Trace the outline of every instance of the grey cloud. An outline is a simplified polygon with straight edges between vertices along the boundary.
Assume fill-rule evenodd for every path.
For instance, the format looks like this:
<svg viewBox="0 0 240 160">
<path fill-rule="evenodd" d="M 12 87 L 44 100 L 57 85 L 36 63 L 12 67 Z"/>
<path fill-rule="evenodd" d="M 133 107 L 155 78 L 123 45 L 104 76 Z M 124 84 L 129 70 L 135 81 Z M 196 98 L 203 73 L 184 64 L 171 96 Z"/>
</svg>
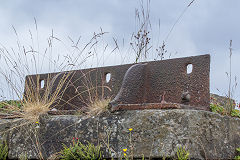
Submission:
<svg viewBox="0 0 240 160">
<path fill-rule="evenodd" d="M 34 30 L 34 22 L 33 18 L 36 17 L 39 28 L 40 36 L 48 36 L 53 28 L 55 33 L 61 37 L 71 36 L 75 41 L 81 34 L 83 37 L 83 41 L 89 38 L 96 31 L 101 27 L 106 31 L 110 32 L 107 38 L 108 42 L 113 37 L 117 37 L 120 43 L 124 37 L 127 44 L 132 32 L 135 30 L 134 10 L 139 6 L 139 1 L 131 0 L 93 0 L 89 1 L 85 0 L 65 0 L 37 1 L 27 0 L 9 1 L 5 0 L 0 2 L 1 23 L 0 30 L 0 42 L 10 42 L 10 36 L 7 30 L 11 30 L 11 25 L 15 26 L 19 32 L 27 33 L 29 28 Z M 167 48 L 170 53 L 179 52 L 175 57 L 178 57 L 209 53 L 212 54 L 211 79 L 211 92 L 217 92 L 216 88 L 226 91 L 227 89 L 225 73 L 228 69 L 228 50 L 229 40 L 232 39 L 234 51 L 233 58 L 239 58 L 240 38 L 239 33 L 240 23 L 238 19 L 240 12 L 239 8 L 240 4 L 240 0 L 229 0 L 225 1 L 213 0 L 196 0 L 193 5 L 189 7 L 172 32 L 167 43 Z M 168 33 L 170 29 L 181 13 L 190 1 L 168 0 L 152 0 L 150 6 L 150 14 L 152 22 L 154 42 L 158 39 L 161 43 Z M 238 70 L 239 64 L 234 61 L 233 65 L 233 73 L 240 76 L 240 71 Z M 158 19 L 162 20 L 161 21 L 160 37 L 158 37 Z"/>
</svg>

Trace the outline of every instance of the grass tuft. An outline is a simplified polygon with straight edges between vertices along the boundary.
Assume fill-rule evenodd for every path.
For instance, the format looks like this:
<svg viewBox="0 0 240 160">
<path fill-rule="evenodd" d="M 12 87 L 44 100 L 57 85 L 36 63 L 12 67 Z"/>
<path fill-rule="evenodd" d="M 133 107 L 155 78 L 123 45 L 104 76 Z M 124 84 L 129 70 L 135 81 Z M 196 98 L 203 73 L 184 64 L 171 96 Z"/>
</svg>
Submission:
<svg viewBox="0 0 240 160">
<path fill-rule="evenodd" d="M 90 103 L 88 107 L 89 109 L 88 114 L 92 116 L 94 116 L 98 115 L 103 112 L 106 112 L 108 109 L 108 105 L 111 100 L 112 99 L 109 98 L 105 99 L 97 99 L 91 103 Z"/>
<path fill-rule="evenodd" d="M 26 103 L 24 106 L 23 111 L 24 115 L 23 113 L 23 118 L 27 120 L 36 121 L 34 122 L 38 121 L 40 115 L 43 114 L 47 113 L 49 110 L 49 105 L 45 104 L 41 102 L 37 102 L 33 103 Z"/>
<path fill-rule="evenodd" d="M 187 150 L 186 151 L 184 147 L 178 147 L 177 150 L 177 154 L 178 160 L 188 160 L 189 158 L 189 152 Z"/>
<path fill-rule="evenodd" d="M 0 144 L 0 159 L 2 160 L 6 160 L 8 155 L 8 147 L 6 141 L 1 143 Z"/>
</svg>

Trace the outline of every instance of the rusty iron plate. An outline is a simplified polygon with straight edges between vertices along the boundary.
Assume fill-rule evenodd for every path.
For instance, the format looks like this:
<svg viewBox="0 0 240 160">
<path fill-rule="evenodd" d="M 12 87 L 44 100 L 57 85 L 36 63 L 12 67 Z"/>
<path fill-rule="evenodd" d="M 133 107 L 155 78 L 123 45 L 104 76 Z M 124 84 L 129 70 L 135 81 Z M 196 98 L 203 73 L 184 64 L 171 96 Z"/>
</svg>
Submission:
<svg viewBox="0 0 240 160">
<path fill-rule="evenodd" d="M 200 56 L 182 58 L 160 61 L 148 62 L 134 65 L 129 68 L 125 75 L 122 85 L 118 94 L 115 98 L 110 104 L 113 111 L 121 109 L 120 105 L 121 106 L 125 106 L 125 108 L 130 108 L 125 104 L 140 104 L 161 103 L 162 101 L 187 105 L 199 107 L 199 106 L 206 106 L 201 108 L 205 110 L 209 110 L 209 81 L 210 59 L 210 55 L 204 55 Z M 187 73 L 187 69 L 188 65 L 192 66 L 192 69 L 190 73 Z M 142 105 L 143 109 L 145 107 Z M 137 108 L 141 108 L 140 106 Z"/>
<path fill-rule="evenodd" d="M 33 90 L 40 90 L 41 97 L 44 97 L 44 93 L 49 92 L 49 98 L 54 95 L 54 91 L 58 90 L 59 84 L 65 80 L 59 92 L 59 97 L 51 107 L 60 110 L 76 110 L 88 108 L 96 99 L 109 98 L 113 99 L 108 106 L 112 107 L 112 111 L 132 108 L 136 109 L 165 108 L 179 108 L 179 105 L 170 105 L 173 104 L 180 104 L 180 108 L 185 108 L 209 110 L 209 104 L 210 98 L 209 87 L 210 55 L 203 55 L 199 56 L 196 56 L 158 61 L 154 61 L 135 64 L 130 64 L 114 66 L 94 68 L 64 72 L 33 75 L 26 76 L 25 95 L 29 87 Z M 188 74 L 187 72 L 187 68 L 190 63 L 192 66 L 192 72 Z M 44 81 L 45 86 L 40 86 L 40 81 Z M 110 73 L 110 80 L 107 82 L 107 77 Z M 50 92 L 48 89 L 50 85 Z"/>
</svg>

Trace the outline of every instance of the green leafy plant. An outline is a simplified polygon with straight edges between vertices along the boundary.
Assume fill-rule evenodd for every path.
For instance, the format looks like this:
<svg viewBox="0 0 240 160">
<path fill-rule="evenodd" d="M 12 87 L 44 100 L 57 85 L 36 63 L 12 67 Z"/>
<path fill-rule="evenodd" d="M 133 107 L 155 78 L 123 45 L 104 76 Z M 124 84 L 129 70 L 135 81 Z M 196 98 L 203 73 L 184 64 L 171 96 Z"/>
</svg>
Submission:
<svg viewBox="0 0 240 160">
<path fill-rule="evenodd" d="M 8 147 L 6 141 L 1 143 L 0 144 L 0 159 L 2 160 L 6 160 L 8 155 Z"/>
<path fill-rule="evenodd" d="M 222 115 L 225 115 L 226 113 L 226 112 L 223 106 L 220 105 L 216 103 L 212 103 L 211 105 L 210 103 L 210 108 L 212 112 L 218 113 Z"/>
<path fill-rule="evenodd" d="M 100 144 L 96 146 L 88 142 L 88 144 L 86 145 L 82 144 L 77 138 L 75 140 L 73 137 L 73 144 L 70 144 L 70 147 L 67 147 L 67 146 L 63 144 L 64 149 L 60 152 L 60 159 L 67 160 L 71 160 L 75 159 L 80 160 L 96 160 L 101 159 L 102 155 Z"/>
<path fill-rule="evenodd" d="M 186 151 L 184 147 L 178 147 L 177 150 L 177 160 L 188 160 L 189 158 L 189 152 L 187 150 Z"/>
<path fill-rule="evenodd" d="M 233 105 L 232 109 L 233 108 L 230 113 L 230 115 L 226 110 L 225 108 L 217 103 L 211 103 L 210 106 L 211 111 L 217 113 L 221 114 L 222 115 L 229 115 L 233 117 L 237 117 L 240 118 L 240 110 L 236 109 L 234 109 L 235 107 L 234 103 Z"/>
<path fill-rule="evenodd" d="M 233 117 L 237 117 L 240 118 L 240 111 L 236 109 L 233 109 L 231 112 L 231 116 Z"/>
<path fill-rule="evenodd" d="M 236 149 L 239 155 L 235 156 L 234 160 L 235 159 L 236 160 L 240 160 L 240 147 Z"/>
</svg>

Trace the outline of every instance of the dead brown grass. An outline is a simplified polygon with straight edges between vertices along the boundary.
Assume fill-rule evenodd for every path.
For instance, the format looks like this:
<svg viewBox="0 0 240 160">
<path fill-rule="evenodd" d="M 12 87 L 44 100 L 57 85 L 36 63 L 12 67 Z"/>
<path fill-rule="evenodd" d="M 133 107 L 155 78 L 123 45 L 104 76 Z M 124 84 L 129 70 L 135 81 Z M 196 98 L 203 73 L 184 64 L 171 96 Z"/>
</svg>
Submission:
<svg viewBox="0 0 240 160">
<path fill-rule="evenodd" d="M 38 103 L 28 103 L 24 105 L 23 112 L 24 113 L 23 116 L 24 119 L 37 122 L 39 118 L 40 115 L 43 114 L 47 113 L 49 111 L 49 107 L 48 104 L 44 104 L 40 102 L 36 102 Z"/>
<path fill-rule="evenodd" d="M 99 113 L 106 112 L 108 109 L 108 105 L 111 100 L 112 99 L 109 98 L 105 99 L 97 99 L 91 103 L 90 103 L 88 107 L 89 109 L 90 110 L 86 113 L 89 114 L 91 116 L 95 116 L 101 114 Z"/>
</svg>

